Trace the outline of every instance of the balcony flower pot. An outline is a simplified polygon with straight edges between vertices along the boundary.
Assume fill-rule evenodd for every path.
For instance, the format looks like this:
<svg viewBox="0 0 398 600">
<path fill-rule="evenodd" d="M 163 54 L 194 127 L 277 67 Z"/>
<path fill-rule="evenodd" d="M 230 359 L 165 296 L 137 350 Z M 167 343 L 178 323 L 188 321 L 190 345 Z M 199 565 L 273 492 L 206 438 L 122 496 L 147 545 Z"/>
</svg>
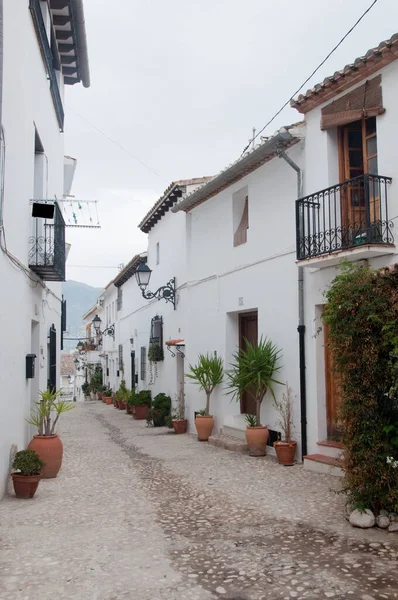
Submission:
<svg viewBox="0 0 398 600">
<path fill-rule="evenodd" d="M 266 455 L 266 445 L 268 440 L 269 434 L 269 429 L 265 426 L 247 426 L 245 434 L 249 449 L 249 455 L 256 457 L 261 457 Z"/>
<path fill-rule="evenodd" d="M 178 434 L 182 434 L 186 433 L 187 429 L 187 425 L 188 423 L 187 419 L 172 419 L 172 425 L 175 433 Z"/>
<path fill-rule="evenodd" d="M 29 444 L 28 449 L 36 452 L 45 464 L 42 470 L 42 476 L 44 479 L 55 478 L 57 475 L 62 465 L 63 453 L 63 445 L 57 434 L 45 436 L 35 435 Z"/>
<path fill-rule="evenodd" d="M 197 430 L 198 440 L 201 441 L 208 441 L 213 429 L 214 425 L 214 417 L 211 415 L 197 415 L 195 421 L 195 425 Z"/>
<path fill-rule="evenodd" d="M 281 441 L 277 441 L 273 444 L 275 449 L 279 464 L 287 466 L 290 466 L 294 464 L 294 459 L 296 450 L 297 442 L 295 441 L 287 442 Z"/>
<path fill-rule="evenodd" d="M 148 410 L 149 406 L 144 404 L 139 404 L 141 405 L 135 405 L 135 413 L 134 415 L 136 420 L 145 420 L 147 417 Z"/>
</svg>

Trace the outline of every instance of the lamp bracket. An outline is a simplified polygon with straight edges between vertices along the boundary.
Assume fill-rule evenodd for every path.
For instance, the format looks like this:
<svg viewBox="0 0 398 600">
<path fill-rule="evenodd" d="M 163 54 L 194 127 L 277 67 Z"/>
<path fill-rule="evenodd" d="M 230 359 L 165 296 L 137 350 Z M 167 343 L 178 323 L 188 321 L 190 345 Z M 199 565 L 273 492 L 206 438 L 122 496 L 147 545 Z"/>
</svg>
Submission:
<svg viewBox="0 0 398 600">
<path fill-rule="evenodd" d="M 142 290 L 142 295 L 145 299 L 149 300 L 156 299 L 158 300 L 163 299 L 167 302 L 169 302 L 173 304 L 174 309 L 176 309 L 175 279 L 176 278 L 172 278 L 165 286 L 160 286 L 156 292 L 146 291 Z"/>
</svg>

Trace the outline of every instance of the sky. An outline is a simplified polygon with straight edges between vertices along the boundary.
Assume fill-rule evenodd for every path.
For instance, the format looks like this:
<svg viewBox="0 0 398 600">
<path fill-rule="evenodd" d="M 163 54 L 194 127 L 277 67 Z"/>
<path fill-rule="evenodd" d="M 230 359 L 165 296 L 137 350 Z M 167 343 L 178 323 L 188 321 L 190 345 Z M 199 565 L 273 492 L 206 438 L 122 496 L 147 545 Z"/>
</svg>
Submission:
<svg viewBox="0 0 398 600">
<path fill-rule="evenodd" d="M 238 158 L 251 137 L 253 126 L 259 130 L 288 99 L 345 34 L 370 4 L 371 0 L 198 0 L 120 0 L 116 4 L 105 0 L 84 0 L 91 79 L 91 88 L 76 85 L 66 89 L 65 152 L 78 160 L 72 192 L 79 200 L 98 200 L 99 229 L 67 229 L 67 239 L 72 245 L 67 264 L 67 278 L 102 287 L 117 274 L 119 265 L 128 262 L 135 254 L 146 250 L 146 237 L 136 226 L 173 180 L 214 175 Z M 370 12 L 305 87 L 310 87 L 398 31 L 398 0 L 379 0 Z M 303 117 L 289 106 L 262 134 L 271 135 L 281 126 L 298 121 Z"/>
</svg>

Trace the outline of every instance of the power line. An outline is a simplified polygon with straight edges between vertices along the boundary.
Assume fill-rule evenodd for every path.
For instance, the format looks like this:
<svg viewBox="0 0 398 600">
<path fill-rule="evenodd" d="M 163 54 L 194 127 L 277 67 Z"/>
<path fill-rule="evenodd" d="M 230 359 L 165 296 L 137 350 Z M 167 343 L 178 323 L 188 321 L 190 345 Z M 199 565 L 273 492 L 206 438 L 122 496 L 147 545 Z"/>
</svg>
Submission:
<svg viewBox="0 0 398 600">
<path fill-rule="evenodd" d="M 115 145 L 120 149 L 126 153 L 132 158 L 165 182 L 168 183 L 168 181 L 162 177 L 159 173 L 135 156 L 127 149 L 95 125 L 89 121 L 75 110 L 69 106 L 66 107 L 82 120 L 94 129 L 109 141 Z"/>
<path fill-rule="evenodd" d="M 245 153 L 250 146 L 257 138 L 275 119 L 286 107 L 290 102 L 301 90 L 325 63 L 330 57 L 339 47 L 352 32 L 377 2 L 379 0 L 374 0 L 371 4 L 358 19 L 355 23 L 334 47 L 327 55 L 322 61 L 312 72 L 300 86 L 290 97 L 269 121 L 265 124 L 263 128 L 259 130 L 253 138 L 249 142 L 244 149 L 241 156 Z"/>
</svg>

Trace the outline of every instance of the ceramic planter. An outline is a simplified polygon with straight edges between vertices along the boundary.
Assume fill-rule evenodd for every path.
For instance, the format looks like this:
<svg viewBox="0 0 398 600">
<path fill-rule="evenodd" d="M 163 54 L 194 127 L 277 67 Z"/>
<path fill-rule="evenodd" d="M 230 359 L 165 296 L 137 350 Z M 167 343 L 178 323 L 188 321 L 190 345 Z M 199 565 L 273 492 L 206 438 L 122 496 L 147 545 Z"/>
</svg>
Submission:
<svg viewBox="0 0 398 600">
<path fill-rule="evenodd" d="M 174 419 L 176 420 L 172 420 L 173 429 L 176 434 L 182 434 L 186 433 L 188 421 L 185 419 Z"/>
<path fill-rule="evenodd" d="M 195 424 L 197 431 L 199 441 L 208 441 L 213 429 L 214 425 L 214 417 L 211 415 L 204 415 L 206 416 L 197 415 L 195 420 Z"/>
<path fill-rule="evenodd" d="M 29 444 L 28 449 L 35 451 L 46 465 L 42 469 L 42 477 L 45 479 L 56 477 L 62 465 L 63 449 L 63 444 L 57 435 L 43 436 L 35 435 Z"/>
<path fill-rule="evenodd" d="M 119 400 L 118 402 L 118 406 L 119 410 L 125 410 L 126 408 L 126 403 L 122 401 Z"/>
<path fill-rule="evenodd" d="M 293 441 L 290 442 L 278 441 L 273 444 L 276 452 L 279 464 L 287 466 L 290 466 L 294 464 L 294 458 L 296 450 L 297 442 Z"/>
<path fill-rule="evenodd" d="M 108 405 L 111 405 L 113 403 L 113 399 L 110 395 L 110 397 L 103 397 L 103 401 Z"/>
<path fill-rule="evenodd" d="M 21 498 L 28 499 L 33 497 L 38 487 L 41 477 L 41 475 L 24 476 L 19 473 L 12 473 L 12 477 L 15 494 L 17 498 Z"/>
<path fill-rule="evenodd" d="M 135 405 L 135 409 L 134 413 L 135 419 L 140 420 L 145 420 L 147 417 L 148 409 L 148 405 Z"/>
<path fill-rule="evenodd" d="M 247 427 L 245 432 L 246 438 L 249 448 L 249 455 L 257 457 L 266 455 L 266 445 L 268 440 L 269 434 L 269 429 L 265 426 L 257 426 L 255 427 Z"/>
</svg>

